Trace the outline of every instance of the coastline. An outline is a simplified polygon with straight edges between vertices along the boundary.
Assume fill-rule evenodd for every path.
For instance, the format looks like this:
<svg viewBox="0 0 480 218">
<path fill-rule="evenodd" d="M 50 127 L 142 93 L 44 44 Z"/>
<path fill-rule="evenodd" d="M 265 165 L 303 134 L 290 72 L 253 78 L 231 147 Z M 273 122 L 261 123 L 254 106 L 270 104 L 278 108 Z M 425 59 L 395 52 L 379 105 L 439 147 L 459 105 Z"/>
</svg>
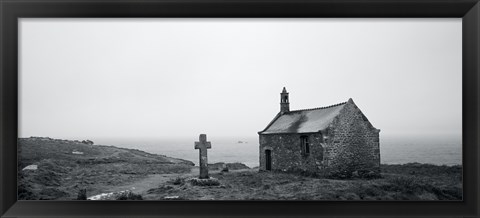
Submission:
<svg viewBox="0 0 480 218">
<path fill-rule="evenodd" d="M 352 179 L 330 179 L 308 176 L 296 173 L 272 172 L 260 172 L 255 168 L 249 168 L 239 163 L 217 163 L 209 164 L 212 177 L 219 179 L 221 185 L 209 187 L 197 187 L 186 181 L 199 175 L 198 168 L 190 161 L 158 154 L 152 154 L 136 149 L 121 148 L 114 146 L 97 145 L 88 142 L 43 138 L 19 138 L 19 199 L 26 200 L 77 200 L 79 190 L 86 189 L 86 196 L 90 197 L 104 193 L 121 193 L 127 191 L 141 196 L 145 200 L 250 200 L 359 200 L 461 200 L 462 184 L 462 169 L 461 165 L 451 166 L 441 166 L 430 164 L 411 163 L 405 164 L 382 164 L 382 178 L 368 180 Z M 229 164 L 230 169 L 223 173 L 223 167 Z M 24 169 L 31 165 L 36 165 L 35 169 Z M 256 195 L 247 195 L 254 189 Z M 105 197 L 110 200 L 116 196 Z M 316 189 L 319 193 L 311 192 Z"/>
<path fill-rule="evenodd" d="M 453 166 L 462 164 L 462 137 L 457 135 L 451 136 L 437 137 L 426 135 L 425 137 L 415 135 L 411 136 L 380 136 L 380 142 L 381 164 L 404 164 L 417 162 L 425 164 L 444 165 Z M 119 138 L 115 139 L 109 138 L 94 138 L 93 140 L 99 144 L 106 144 L 124 148 L 133 148 L 142 150 L 150 153 L 159 154 L 175 157 L 180 157 L 198 164 L 198 152 L 193 149 L 193 145 L 196 138 L 188 137 L 176 137 L 174 138 Z M 250 167 L 254 167 L 259 165 L 259 150 L 258 137 L 251 136 L 245 137 L 224 137 L 216 138 L 212 137 L 208 139 L 212 142 L 212 148 L 208 152 L 209 162 L 240 162 L 245 164 Z M 238 143 L 239 139 L 247 143 Z"/>
</svg>

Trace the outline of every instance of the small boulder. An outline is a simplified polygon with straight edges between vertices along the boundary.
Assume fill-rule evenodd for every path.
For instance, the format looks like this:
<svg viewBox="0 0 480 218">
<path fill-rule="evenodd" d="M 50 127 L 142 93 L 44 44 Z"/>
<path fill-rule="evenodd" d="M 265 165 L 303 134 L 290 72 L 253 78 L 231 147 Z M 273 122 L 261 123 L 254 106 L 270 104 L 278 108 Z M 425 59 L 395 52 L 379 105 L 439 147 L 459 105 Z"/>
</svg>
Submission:
<svg viewBox="0 0 480 218">
<path fill-rule="evenodd" d="M 179 196 L 165 196 L 164 199 L 167 200 L 174 200 L 179 199 Z"/>
<path fill-rule="evenodd" d="M 84 153 L 80 151 L 72 151 L 72 154 L 81 155 L 85 154 Z"/>
<path fill-rule="evenodd" d="M 228 166 L 225 164 L 224 164 L 222 168 L 221 172 L 228 172 L 229 170 Z"/>
<path fill-rule="evenodd" d="M 29 165 L 24 168 L 21 170 L 37 170 L 38 169 L 38 165 Z"/>
</svg>

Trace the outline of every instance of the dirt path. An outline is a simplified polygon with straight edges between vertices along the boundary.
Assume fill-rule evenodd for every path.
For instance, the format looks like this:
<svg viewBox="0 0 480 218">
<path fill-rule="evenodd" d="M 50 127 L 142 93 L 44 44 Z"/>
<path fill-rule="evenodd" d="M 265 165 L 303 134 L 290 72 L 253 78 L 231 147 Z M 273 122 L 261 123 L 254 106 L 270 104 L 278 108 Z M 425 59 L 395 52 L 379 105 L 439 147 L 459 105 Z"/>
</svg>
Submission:
<svg viewBox="0 0 480 218">
<path fill-rule="evenodd" d="M 144 194 L 147 190 L 158 187 L 162 184 L 166 184 L 167 182 L 172 180 L 178 177 L 193 177 L 199 174 L 199 169 L 196 167 L 192 167 L 191 171 L 188 173 L 161 174 L 151 174 L 147 176 L 147 177 L 126 185 L 112 187 L 106 190 L 102 193 L 94 196 L 97 196 L 102 194 L 126 191 L 128 190 L 138 194 Z"/>
<path fill-rule="evenodd" d="M 159 186 L 164 185 L 168 182 L 173 180 L 178 177 L 186 178 L 197 177 L 199 174 L 199 167 L 192 167 L 190 173 L 184 173 L 162 174 L 151 174 L 147 176 L 147 177 L 125 185 L 112 187 L 105 190 L 101 193 L 89 197 L 89 199 L 96 196 L 104 195 L 126 191 L 130 191 L 137 194 L 145 195 L 147 191 L 154 188 L 158 188 Z M 248 171 L 252 169 L 244 169 L 242 170 L 231 170 L 237 172 L 244 171 Z M 217 170 L 215 171 L 209 171 L 212 173 L 220 172 Z"/>
<path fill-rule="evenodd" d="M 130 190 L 135 193 L 139 194 L 143 194 L 144 193 L 148 190 L 150 189 L 159 187 L 159 185 L 164 184 L 178 177 L 194 177 L 194 176 L 199 174 L 199 170 L 200 169 L 193 167 L 189 173 L 185 173 L 165 174 L 154 174 L 148 175 L 148 177 L 130 184 L 118 187 L 116 187 L 116 189 L 123 190 Z"/>
</svg>

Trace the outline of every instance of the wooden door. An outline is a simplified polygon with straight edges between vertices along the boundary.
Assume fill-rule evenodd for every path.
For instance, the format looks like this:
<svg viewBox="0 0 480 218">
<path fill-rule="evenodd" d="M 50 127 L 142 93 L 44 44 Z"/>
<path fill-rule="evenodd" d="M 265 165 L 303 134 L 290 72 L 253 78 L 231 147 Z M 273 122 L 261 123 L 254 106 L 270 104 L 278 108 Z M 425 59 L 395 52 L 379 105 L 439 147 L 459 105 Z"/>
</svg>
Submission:
<svg viewBox="0 0 480 218">
<path fill-rule="evenodd" d="M 265 150 L 265 156 L 266 166 L 266 170 L 271 170 L 271 166 L 272 162 L 271 157 L 271 150 Z"/>
</svg>

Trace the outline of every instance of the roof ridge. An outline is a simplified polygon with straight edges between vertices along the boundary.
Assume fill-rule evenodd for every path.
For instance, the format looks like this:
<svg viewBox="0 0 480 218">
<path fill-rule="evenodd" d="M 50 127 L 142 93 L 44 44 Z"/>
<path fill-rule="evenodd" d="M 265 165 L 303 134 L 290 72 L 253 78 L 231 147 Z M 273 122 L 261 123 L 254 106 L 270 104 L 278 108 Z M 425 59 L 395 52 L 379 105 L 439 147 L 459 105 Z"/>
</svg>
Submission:
<svg viewBox="0 0 480 218">
<path fill-rule="evenodd" d="M 320 109 L 324 109 L 333 107 L 345 104 L 348 102 L 342 102 L 340 103 L 339 103 L 332 105 L 321 107 L 312 108 L 306 109 L 293 110 L 286 113 L 295 112 L 308 111 Z"/>
</svg>

